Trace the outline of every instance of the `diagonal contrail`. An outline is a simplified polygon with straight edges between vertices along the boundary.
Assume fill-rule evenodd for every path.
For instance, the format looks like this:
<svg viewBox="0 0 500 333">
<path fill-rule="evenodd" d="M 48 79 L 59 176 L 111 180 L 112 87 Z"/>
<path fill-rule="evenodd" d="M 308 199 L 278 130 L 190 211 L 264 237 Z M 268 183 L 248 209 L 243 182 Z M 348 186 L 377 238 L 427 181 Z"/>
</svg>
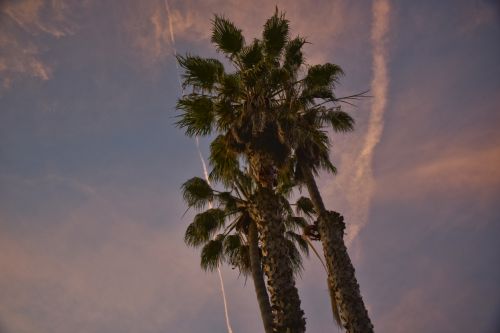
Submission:
<svg viewBox="0 0 500 333">
<path fill-rule="evenodd" d="M 221 292 L 223 300 L 225 317 L 227 329 L 228 333 L 233 333 L 233 331 L 230 322 L 228 310 L 228 304 L 226 296 L 222 274 L 220 267 L 217 267 L 218 275 L 220 283 Z M 164 3 L 167 15 L 170 35 L 171 45 L 174 55 L 177 59 L 177 51 L 175 45 L 175 36 L 171 16 L 170 7 L 168 1 L 169 0 L 165 0 Z M 196 147 L 200 161 L 202 165 L 204 176 L 206 181 L 210 184 L 206 163 L 200 150 L 199 141 L 198 137 L 195 138 Z M 180 69 L 176 58 L 175 64 L 176 66 L 178 80 L 181 91 L 181 94 L 183 94 L 183 87 L 181 82 L 180 73 Z M 212 203 L 209 203 L 209 208 L 212 208 Z"/>
<path fill-rule="evenodd" d="M 384 114 L 387 102 L 387 95 L 389 80 L 387 66 L 387 36 L 389 28 L 390 6 L 389 0 L 374 0 L 372 9 L 373 21 L 371 34 L 371 38 L 373 47 L 373 61 L 372 65 L 373 77 L 371 84 L 371 91 L 373 94 L 370 117 L 367 133 L 360 153 L 354 163 L 354 178 L 348 196 L 348 201 L 352 207 L 357 207 L 356 211 L 358 223 L 350 228 L 347 238 L 347 243 L 351 243 L 356 237 L 359 232 L 368 222 L 368 216 L 371 204 L 371 200 L 375 187 L 372 166 L 374 151 L 381 138 L 384 125 Z"/>
</svg>

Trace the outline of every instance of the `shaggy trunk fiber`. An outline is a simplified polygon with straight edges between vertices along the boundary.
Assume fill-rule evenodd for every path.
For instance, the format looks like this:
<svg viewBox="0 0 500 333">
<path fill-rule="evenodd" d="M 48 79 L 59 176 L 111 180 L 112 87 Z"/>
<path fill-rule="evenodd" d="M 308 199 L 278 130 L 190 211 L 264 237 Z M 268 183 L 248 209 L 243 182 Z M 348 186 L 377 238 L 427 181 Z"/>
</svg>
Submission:
<svg viewBox="0 0 500 333">
<path fill-rule="evenodd" d="M 326 210 L 312 173 L 310 169 L 303 167 L 302 170 L 311 199 L 319 216 L 318 223 L 318 229 L 323 247 L 326 262 L 328 271 L 328 284 L 331 295 L 334 295 L 337 304 L 339 308 L 341 322 L 347 333 L 374 333 L 373 327 L 364 304 L 355 275 L 355 270 L 350 259 L 343 239 L 345 226 L 342 216 L 335 212 L 331 212 Z"/>
<path fill-rule="evenodd" d="M 265 333 L 273 333 L 273 315 L 267 292 L 261 265 L 261 257 L 258 245 L 258 233 L 256 224 L 252 222 L 249 227 L 248 239 L 251 270 L 258 303 L 265 331 Z"/>
<path fill-rule="evenodd" d="M 251 212 L 252 217 L 257 223 L 262 250 L 263 258 L 263 269 L 266 276 L 274 321 L 273 328 L 273 332 L 282 333 L 301 333 L 305 332 L 305 322 L 304 313 L 300 306 L 300 301 L 288 255 L 288 251 L 284 234 L 284 227 L 282 219 L 282 208 L 272 189 L 268 188 L 260 188 L 254 196 L 253 201 L 255 204 Z"/>
</svg>

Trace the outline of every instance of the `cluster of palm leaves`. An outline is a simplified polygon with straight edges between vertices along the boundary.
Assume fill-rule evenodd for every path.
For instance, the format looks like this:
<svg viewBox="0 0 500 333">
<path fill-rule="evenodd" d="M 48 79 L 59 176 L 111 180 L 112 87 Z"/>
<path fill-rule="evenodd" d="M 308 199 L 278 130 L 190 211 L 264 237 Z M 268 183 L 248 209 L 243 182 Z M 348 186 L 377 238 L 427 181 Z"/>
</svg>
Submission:
<svg viewBox="0 0 500 333">
<path fill-rule="evenodd" d="M 227 72 L 223 63 L 217 59 L 188 55 L 178 56 L 177 60 L 184 71 L 183 84 L 186 92 L 178 101 L 179 119 L 176 124 L 189 136 L 213 136 L 209 158 L 211 169 L 208 180 L 194 177 L 182 185 L 183 195 L 188 205 L 199 211 L 185 232 L 185 242 L 189 245 L 201 248 L 201 267 L 210 271 L 225 262 L 244 274 L 252 276 L 266 333 L 275 332 L 306 332 L 306 323 L 295 283 L 296 274 L 302 267 L 301 252 L 307 254 L 312 240 L 321 240 L 328 276 L 328 283 L 334 317 L 348 332 L 372 332 L 373 328 L 365 308 L 343 240 L 344 222 L 340 214 L 326 210 L 314 179 L 320 170 L 336 171 L 330 160 L 330 145 L 328 129 L 343 132 L 352 130 L 354 121 L 340 106 L 339 102 L 355 98 L 360 95 L 338 98 L 332 93 L 343 73 L 340 67 L 330 63 L 306 66 L 302 48 L 307 43 L 303 37 L 290 38 L 288 19 L 277 11 L 265 24 L 261 38 L 247 44 L 241 30 L 223 16 L 215 16 L 212 29 L 212 41 L 231 69 Z M 301 197 L 296 203 L 289 204 L 295 187 L 306 186 L 311 198 Z"/>
</svg>

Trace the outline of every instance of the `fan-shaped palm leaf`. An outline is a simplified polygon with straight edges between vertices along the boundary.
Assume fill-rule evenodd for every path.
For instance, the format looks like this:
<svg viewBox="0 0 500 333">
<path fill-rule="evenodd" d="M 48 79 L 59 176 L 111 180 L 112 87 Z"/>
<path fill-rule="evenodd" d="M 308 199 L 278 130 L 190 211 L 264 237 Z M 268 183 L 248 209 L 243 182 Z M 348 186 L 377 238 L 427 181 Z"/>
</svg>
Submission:
<svg viewBox="0 0 500 333">
<path fill-rule="evenodd" d="M 212 208 L 198 214 L 194 218 L 194 220 L 188 227 L 185 234 L 185 241 L 188 245 L 195 246 L 199 246 L 205 243 L 212 238 L 213 235 L 223 226 L 226 214 L 226 211 L 216 208 Z"/>
<path fill-rule="evenodd" d="M 264 46 L 266 54 L 269 58 L 273 59 L 279 56 L 286 44 L 288 40 L 289 32 L 289 21 L 285 17 L 284 13 L 279 13 L 277 7 L 275 14 L 265 23 L 262 37 L 263 37 Z"/>
<path fill-rule="evenodd" d="M 232 22 L 222 16 L 216 15 L 212 23 L 212 35 L 211 40 L 216 46 L 218 50 L 223 52 L 228 55 L 233 56 L 240 52 L 244 45 L 244 38 L 241 29 L 237 28 Z"/>
<path fill-rule="evenodd" d="M 202 95 L 187 95 L 178 100 L 177 109 L 184 112 L 178 117 L 180 118 L 176 123 L 177 126 L 184 129 L 186 135 L 190 137 L 210 134 L 212 130 L 215 117 L 213 101 L 210 97 Z"/>
<path fill-rule="evenodd" d="M 220 263 L 224 258 L 223 247 L 224 236 L 220 235 L 215 239 L 210 240 L 202 247 L 201 258 L 201 267 L 205 270 L 212 271 L 218 267 Z"/>
<path fill-rule="evenodd" d="M 297 214 L 301 214 L 308 217 L 312 217 L 312 215 L 316 213 L 314 209 L 314 205 L 310 198 L 304 197 L 300 197 L 296 202 L 296 212 Z"/>
<path fill-rule="evenodd" d="M 214 193 L 212 189 L 208 183 L 203 179 L 199 177 L 194 177 L 185 182 L 181 187 L 184 200 L 185 200 L 189 207 L 193 207 L 197 209 L 200 209 L 206 206 L 209 202 L 213 201 L 214 197 Z"/>
<path fill-rule="evenodd" d="M 183 80 L 183 87 L 192 86 L 195 88 L 211 91 L 216 83 L 220 81 L 224 74 L 224 66 L 219 60 L 211 58 L 203 58 L 196 56 L 187 55 L 185 56 L 177 55 L 177 60 L 180 66 L 184 69 Z"/>
</svg>

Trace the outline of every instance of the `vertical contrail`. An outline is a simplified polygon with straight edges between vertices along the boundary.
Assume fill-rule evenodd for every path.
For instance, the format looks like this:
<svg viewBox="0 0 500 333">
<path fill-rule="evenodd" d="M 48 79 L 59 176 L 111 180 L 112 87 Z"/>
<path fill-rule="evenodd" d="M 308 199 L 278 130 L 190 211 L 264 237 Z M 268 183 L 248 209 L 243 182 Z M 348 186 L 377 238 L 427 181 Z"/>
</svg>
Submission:
<svg viewBox="0 0 500 333">
<path fill-rule="evenodd" d="M 355 238 L 359 232 L 368 222 L 368 216 L 375 185 L 373 174 L 372 165 L 374 149 L 380 140 L 384 124 L 383 117 L 387 102 L 387 95 L 389 80 L 387 66 L 387 36 L 389 28 L 390 5 L 389 0 L 374 0 L 372 10 L 373 19 L 371 35 L 371 39 L 373 47 L 373 55 L 372 62 L 373 78 L 371 84 L 371 91 L 373 95 L 369 124 L 362 149 L 354 164 L 355 168 L 353 182 L 349 194 L 348 200 L 351 205 L 358 208 L 356 211 L 358 224 L 352 226 L 347 236 L 347 242 L 351 243 Z"/>
<path fill-rule="evenodd" d="M 226 323 L 227 329 L 229 333 L 233 333 L 229 318 L 227 301 L 225 292 L 224 283 L 221 271 L 219 266 L 217 266 L 217 269 L 220 282 L 221 291 L 223 298 L 224 307 Z M 195 139 L 197 151 L 198 151 L 199 158 L 201 162 L 205 179 L 210 186 L 210 182 L 207 167 L 199 146 L 199 140 L 197 136 Z M 213 206 L 211 202 L 209 204 L 209 208 L 213 208 Z"/>
<path fill-rule="evenodd" d="M 222 273 L 219 267 L 217 267 L 218 275 L 220 283 L 221 292 L 223 300 L 225 317 L 227 329 L 228 333 L 233 333 L 233 331 L 230 322 L 228 310 L 228 305 L 225 291 L 223 278 Z M 168 0 L 165 0 L 164 3 L 167 14 L 170 35 L 171 45 L 174 55 L 177 59 L 177 51 L 175 45 L 175 38 L 173 26 L 171 18 L 170 6 L 169 5 Z M 207 167 L 199 146 L 199 140 L 197 136 L 195 139 L 196 147 L 202 166 L 205 179 L 210 185 L 208 174 Z M 176 58 L 175 62 L 177 73 L 178 80 L 181 91 L 183 94 L 183 89 L 180 76 L 180 69 Z M 208 208 L 212 208 L 212 204 L 210 203 Z"/>
</svg>

